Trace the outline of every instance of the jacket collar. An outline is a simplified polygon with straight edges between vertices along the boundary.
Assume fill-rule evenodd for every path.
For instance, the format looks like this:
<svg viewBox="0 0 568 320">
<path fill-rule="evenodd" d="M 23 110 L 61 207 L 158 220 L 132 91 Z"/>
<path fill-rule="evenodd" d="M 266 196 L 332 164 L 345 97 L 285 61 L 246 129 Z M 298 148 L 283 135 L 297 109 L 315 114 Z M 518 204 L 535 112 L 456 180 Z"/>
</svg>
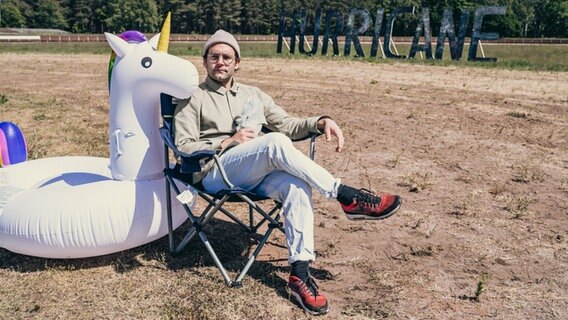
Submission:
<svg viewBox="0 0 568 320">
<path fill-rule="evenodd" d="M 215 92 L 221 95 L 225 95 L 228 91 L 232 93 L 234 95 L 236 95 L 239 89 L 240 85 L 233 77 L 233 83 L 230 89 L 227 89 L 220 84 L 214 80 L 207 76 L 205 82 L 206 85 L 210 90 Z"/>
</svg>

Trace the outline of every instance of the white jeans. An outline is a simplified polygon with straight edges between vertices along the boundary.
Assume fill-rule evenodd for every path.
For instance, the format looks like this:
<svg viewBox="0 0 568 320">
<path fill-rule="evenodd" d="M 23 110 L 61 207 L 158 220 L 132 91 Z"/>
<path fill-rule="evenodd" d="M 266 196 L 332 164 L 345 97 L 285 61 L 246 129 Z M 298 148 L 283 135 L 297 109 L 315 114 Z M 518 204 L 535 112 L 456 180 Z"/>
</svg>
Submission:
<svg viewBox="0 0 568 320">
<path fill-rule="evenodd" d="M 297 149 L 289 138 L 279 133 L 269 133 L 237 146 L 229 150 L 220 157 L 221 161 L 230 180 L 234 185 L 259 195 L 266 196 L 282 203 L 285 220 L 284 226 L 289 254 L 289 263 L 300 260 L 305 261 L 311 261 L 315 260 L 314 245 L 314 218 L 311 188 L 314 188 L 329 199 L 336 199 L 340 179 L 335 178 L 327 171 Z M 203 185 L 208 192 L 216 192 L 227 188 L 216 166 L 203 178 Z"/>
</svg>

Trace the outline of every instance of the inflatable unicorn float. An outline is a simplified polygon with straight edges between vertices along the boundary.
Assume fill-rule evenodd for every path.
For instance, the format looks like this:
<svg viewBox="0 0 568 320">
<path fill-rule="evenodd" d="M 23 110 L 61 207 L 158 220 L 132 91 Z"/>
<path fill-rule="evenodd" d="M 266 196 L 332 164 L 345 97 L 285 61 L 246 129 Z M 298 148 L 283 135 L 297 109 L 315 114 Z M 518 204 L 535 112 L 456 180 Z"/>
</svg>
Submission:
<svg viewBox="0 0 568 320">
<path fill-rule="evenodd" d="M 167 234 L 166 195 L 165 181 L 162 171 L 164 167 L 164 146 L 159 134 L 159 101 L 161 92 L 179 98 L 188 98 L 196 90 L 199 80 L 197 70 L 190 62 L 167 53 L 169 38 L 170 15 L 168 14 L 161 32 L 147 41 L 132 43 L 112 34 L 105 33 L 106 38 L 116 57 L 112 70 L 110 89 L 110 158 L 84 157 L 61 157 L 40 159 L 22 162 L 0 169 L 0 247 L 17 253 L 48 258 L 76 258 L 97 256 L 129 249 L 155 240 Z M 180 203 L 173 200 L 173 224 L 175 229 L 185 221 L 186 216 Z"/>
</svg>

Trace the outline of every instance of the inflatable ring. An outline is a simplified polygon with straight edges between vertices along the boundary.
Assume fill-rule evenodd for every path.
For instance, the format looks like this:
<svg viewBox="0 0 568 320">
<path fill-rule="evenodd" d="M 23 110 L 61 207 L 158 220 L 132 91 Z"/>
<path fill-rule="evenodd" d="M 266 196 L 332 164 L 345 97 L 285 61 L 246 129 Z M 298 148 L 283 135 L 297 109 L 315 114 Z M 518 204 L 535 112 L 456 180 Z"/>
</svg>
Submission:
<svg viewBox="0 0 568 320">
<path fill-rule="evenodd" d="M 185 99 L 195 92 L 199 83 L 198 70 L 188 61 L 168 54 L 158 47 L 160 33 L 148 41 L 131 43 L 111 34 L 105 33 L 108 42 L 117 57 L 111 69 L 112 79 L 110 86 L 110 158 L 82 157 L 63 157 L 40 159 L 23 162 L 0 169 L 0 247 L 17 253 L 50 258 L 77 258 L 97 256 L 133 248 L 157 239 L 168 234 L 166 182 L 162 171 L 164 167 L 164 146 L 159 134 L 159 98 L 161 93 Z M 177 228 L 188 218 L 180 202 L 172 198 L 173 227 Z"/>
</svg>

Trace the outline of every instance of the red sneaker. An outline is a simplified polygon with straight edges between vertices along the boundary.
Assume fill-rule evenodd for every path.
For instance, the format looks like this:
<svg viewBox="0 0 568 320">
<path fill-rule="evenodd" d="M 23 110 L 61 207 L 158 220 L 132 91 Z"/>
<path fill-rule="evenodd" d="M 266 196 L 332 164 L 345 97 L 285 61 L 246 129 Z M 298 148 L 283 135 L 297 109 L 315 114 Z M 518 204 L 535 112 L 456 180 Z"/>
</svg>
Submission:
<svg viewBox="0 0 568 320">
<path fill-rule="evenodd" d="M 366 189 L 360 189 L 356 197 L 350 205 L 341 205 L 348 219 L 354 220 L 359 219 L 379 220 L 387 218 L 391 216 L 400 208 L 402 201 L 399 196 L 387 194 L 376 194 Z"/>
<path fill-rule="evenodd" d="M 300 278 L 291 275 L 289 278 L 288 288 L 289 287 L 292 295 L 304 310 L 314 315 L 321 315 L 327 313 L 329 309 L 326 297 L 322 295 L 313 278 L 310 276 L 306 282 L 302 281 Z"/>
</svg>

